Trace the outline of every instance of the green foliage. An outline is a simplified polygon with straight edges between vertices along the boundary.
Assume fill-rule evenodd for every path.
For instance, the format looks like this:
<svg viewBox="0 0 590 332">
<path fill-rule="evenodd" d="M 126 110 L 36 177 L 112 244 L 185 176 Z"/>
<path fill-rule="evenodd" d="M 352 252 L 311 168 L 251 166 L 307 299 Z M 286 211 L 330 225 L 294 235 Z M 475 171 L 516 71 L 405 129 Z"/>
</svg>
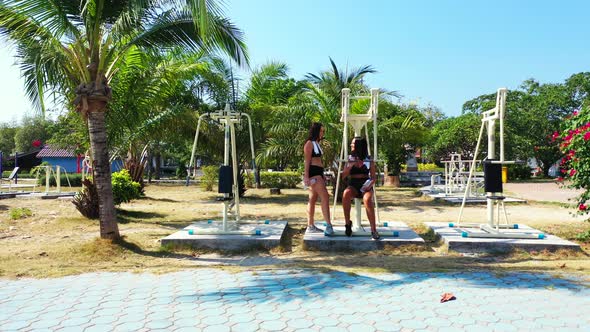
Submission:
<svg viewBox="0 0 590 332">
<path fill-rule="evenodd" d="M 425 119 L 423 114 L 413 105 L 396 105 L 390 102 L 384 101 L 379 103 L 379 115 L 381 118 L 378 128 L 379 132 L 378 134 L 380 151 L 387 163 L 389 175 L 399 175 L 403 163 L 405 163 L 409 154 L 413 152 L 415 148 L 424 144 L 428 136 L 428 130 L 424 125 Z"/>
<path fill-rule="evenodd" d="M 469 113 L 460 116 L 445 119 L 435 124 L 431 131 L 426 148 L 428 158 L 434 161 L 447 160 L 452 153 L 459 153 L 466 157 L 474 154 L 479 131 L 481 125 L 481 121 L 479 115 Z"/>
<path fill-rule="evenodd" d="M 83 182 L 83 189 L 75 194 L 72 202 L 75 206 L 78 211 L 84 216 L 89 219 L 99 219 L 99 210 L 98 195 L 96 187 L 91 178 L 86 178 Z"/>
<path fill-rule="evenodd" d="M 35 178 L 35 175 L 27 172 L 23 172 L 19 171 L 18 174 L 18 178 L 21 179 L 28 179 Z M 8 178 L 12 172 L 12 170 L 8 171 L 3 171 L 2 173 L 2 177 L 4 178 Z"/>
<path fill-rule="evenodd" d="M 587 105 L 579 111 L 575 111 L 572 115 L 567 117 L 563 123 L 561 134 L 555 132 L 553 136 L 561 141 L 560 146 L 561 150 L 565 155 L 561 162 L 561 171 L 563 175 L 559 180 L 568 179 L 570 183 L 569 187 L 584 190 L 577 198 L 576 207 L 576 212 L 581 215 L 585 215 L 590 213 L 590 105 Z"/>
<path fill-rule="evenodd" d="M 296 188 L 298 184 L 302 182 L 302 177 L 301 173 L 295 172 L 285 171 L 287 172 L 260 172 L 261 188 L 279 188 L 281 189 Z M 253 179 L 254 175 L 252 173 L 248 173 L 245 177 L 245 183 L 247 187 L 252 187 L 254 183 Z"/>
<path fill-rule="evenodd" d="M 132 181 L 131 177 L 129 173 L 126 169 L 121 170 L 112 174 L 113 199 L 115 205 L 119 205 L 141 197 L 141 187 L 139 183 Z"/>
<path fill-rule="evenodd" d="M 82 186 L 82 174 L 75 173 L 66 175 L 62 173 L 60 176 L 60 184 L 62 188 L 68 186 L 68 179 L 71 186 L 76 187 Z M 46 176 L 44 171 L 41 172 L 38 178 L 37 184 L 40 186 L 45 186 L 46 182 Z M 56 186 L 56 177 L 52 174 L 49 182 L 50 186 Z"/>
<path fill-rule="evenodd" d="M 52 126 L 52 122 L 47 120 L 42 117 L 24 117 L 22 121 L 22 125 L 16 129 L 14 140 L 15 140 L 15 150 L 19 152 L 19 153 L 31 151 L 35 149 L 32 144 L 34 140 L 40 140 L 44 145 L 51 136 L 50 129 Z"/>
<path fill-rule="evenodd" d="M 588 243 L 589 241 L 590 243 L 590 230 L 589 230 L 587 231 L 586 231 L 576 235 L 575 238 L 579 241 Z"/>
<path fill-rule="evenodd" d="M 213 191 L 213 186 L 217 183 L 219 175 L 219 167 L 215 166 L 203 166 L 201 170 L 202 170 L 203 174 L 200 179 L 200 182 L 203 189 L 207 191 Z"/>
<path fill-rule="evenodd" d="M 518 180 L 527 180 L 531 178 L 532 172 L 531 174 L 531 169 L 528 165 L 524 164 L 513 164 L 508 166 L 508 179 L 513 180 L 511 179 Z"/>
<path fill-rule="evenodd" d="M 418 163 L 418 171 L 444 171 L 444 168 L 442 168 L 433 163 Z"/>
<path fill-rule="evenodd" d="M 8 213 L 9 213 L 9 217 L 13 220 L 15 220 L 22 219 L 27 217 L 32 216 L 32 211 L 28 208 L 24 207 L 26 208 L 11 208 Z"/>
<path fill-rule="evenodd" d="M 15 148 L 15 136 L 17 129 L 16 125 L 4 123 L 0 123 L 0 152 L 4 153 L 6 157 L 14 152 Z"/>
</svg>

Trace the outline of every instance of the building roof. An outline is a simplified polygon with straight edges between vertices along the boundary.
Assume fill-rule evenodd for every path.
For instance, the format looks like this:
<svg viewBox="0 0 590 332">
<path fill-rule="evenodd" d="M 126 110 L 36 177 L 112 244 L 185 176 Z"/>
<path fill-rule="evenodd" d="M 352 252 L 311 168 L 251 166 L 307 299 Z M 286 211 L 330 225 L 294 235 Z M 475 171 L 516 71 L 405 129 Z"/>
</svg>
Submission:
<svg viewBox="0 0 590 332">
<path fill-rule="evenodd" d="M 38 158 L 50 157 L 57 158 L 66 158 L 70 157 L 72 158 L 77 156 L 73 153 L 73 149 L 52 149 L 50 146 L 46 145 L 39 152 L 36 156 Z"/>
</svg>

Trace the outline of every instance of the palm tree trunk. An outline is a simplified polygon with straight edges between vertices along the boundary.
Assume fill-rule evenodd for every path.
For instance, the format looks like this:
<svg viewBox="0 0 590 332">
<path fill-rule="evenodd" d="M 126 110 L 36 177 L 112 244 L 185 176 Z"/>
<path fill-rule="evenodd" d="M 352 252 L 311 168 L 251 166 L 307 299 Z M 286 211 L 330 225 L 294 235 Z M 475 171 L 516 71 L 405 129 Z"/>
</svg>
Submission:
<svg viewBox="0 0 590 332">
<path fill-rule="evenodd" d="M 99 202 L 100 237 L 107 239 L 116 239 L 120 238 L 117 222 L 112 190 L 111 175 L 111 171 L 107 147 L 107 139 L 105 121 L 104 102 L 101 108 L 100 103 L 94 102 L 89 102 L 88 109 L 88 124 L 91 147 L 93 155 L 93 166 L 94 180 L 97 189 Z"/>
</svg>

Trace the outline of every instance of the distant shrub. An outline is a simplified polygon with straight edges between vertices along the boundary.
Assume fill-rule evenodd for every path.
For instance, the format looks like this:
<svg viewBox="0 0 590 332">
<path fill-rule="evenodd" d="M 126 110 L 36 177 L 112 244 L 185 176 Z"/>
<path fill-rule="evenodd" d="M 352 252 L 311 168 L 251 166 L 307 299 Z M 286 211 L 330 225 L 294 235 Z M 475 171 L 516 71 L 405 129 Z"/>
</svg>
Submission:
<svg viewBox="0 0 590 332">
<path fill-rule="evenodd" d="M 283 189 L 290 188 L 296 188 L 297 184 L 302 183 L 302 175 L 298 172 L 260 172 L 261 187 L 266 188 L 279 188 Z M 245 182 L 248 187 L 252 187 L 254 184 L 254 174 L 249 172 L 245 178 Z"/>
<path fill-rule="evenodd" d="M 25 218 L 31 216 L 32 216 L 32 211 L 28 208 L 13 208 L 9 210 L 9 216 L 12 220 L 16 220 Z"/>
<path fill-rule="evenodd" d="M 219 169 L 219 167 L 215 166 L 203 166 L 202 168 L 203 174 L 200 179 L 200 181 L 202 188 L 206 191 L 213 191 L 213 187 L 217 182 L 219 174 L 218 175 Z"/>
<path fill-rule="evenodd" d="M 524 164 L 513 164 L 508 166 L 508 179 L 522 180 L 526 180 L 530 179 L 532 175 L 531 170 L 531 169 L 528 165 Z"/>
<path fill-rule="evenodd" d="M 82 174 L 75 173 L 66 175 L 62 173 L 60 176 L 60 185 L 63 187 L 68 186 L 68 179 L 71 186 L 78 187 L 82 186 Z M 37 183 L 40 186 L 45 186 L 46 177 L 43 171 L 39 176 Z M 56 186 L 56 179 L 54 175 L 51 175 L 50 180 L 50 186 Z"/>
<path fill-rule="evenodd" d="M 444 171 L 444 168 L 439 167 L 435 164 L 433 163 L 429 163 L 423 164 L 425 163 L 419 163 L 418 166 L 418 171 Z"/>
</svg>

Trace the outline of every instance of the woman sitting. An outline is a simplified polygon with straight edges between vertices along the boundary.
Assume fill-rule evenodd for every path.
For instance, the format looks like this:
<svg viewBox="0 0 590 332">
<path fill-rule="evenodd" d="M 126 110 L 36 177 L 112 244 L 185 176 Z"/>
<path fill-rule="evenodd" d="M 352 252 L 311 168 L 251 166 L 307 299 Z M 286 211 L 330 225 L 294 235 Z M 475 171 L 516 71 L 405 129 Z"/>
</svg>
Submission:
<svg viewBox="0 0 590 332">
<path fill-rule="evenodd" d="M 351 153 L 342 173 L 343 178 L 349 177 L 348 185 L 345 189 L 343 195 L 343 207 L 345 219 L 345 233 L 348 237 L 352 235 L 352 222 L 350 219 L 351 201 L 355 198 L 362 198 L 364 204 L 371 229 L 372 239 L 377 240 L 381 238 L 377 231 L 375 220 L 375 211 L 373 201 L 374 194 L 373 191 L 373 186 L 375 182 L 375 164 L 368 154 L 367 140 L 360 137 L 355 137 L 351 144 Z"/>
</svg>

